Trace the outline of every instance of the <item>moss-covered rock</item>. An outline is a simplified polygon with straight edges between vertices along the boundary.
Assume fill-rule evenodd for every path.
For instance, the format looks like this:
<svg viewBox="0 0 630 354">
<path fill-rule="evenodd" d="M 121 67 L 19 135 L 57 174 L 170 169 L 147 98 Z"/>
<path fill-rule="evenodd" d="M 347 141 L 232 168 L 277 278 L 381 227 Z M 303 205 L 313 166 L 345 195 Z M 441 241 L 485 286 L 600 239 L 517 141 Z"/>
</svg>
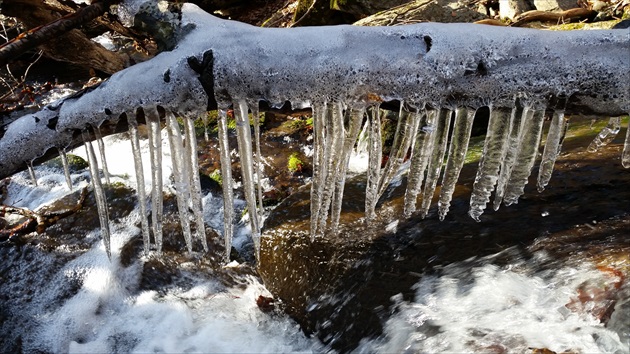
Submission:
<svg viewBox="0 0 630 354">
<path fill-rule="evenodd" d="M 73 154 L 67 154 L 68 165 L 70 172 L 77 172 L 82 170 L 88 167 L 89 165 L 87 161 L 81 157 Z M 46 162 L 45 164 L 49 167 L 63 169 L 63 164 L 61 158 L 62 157 L 58 157 L 53 159 Z"/>
</svg>

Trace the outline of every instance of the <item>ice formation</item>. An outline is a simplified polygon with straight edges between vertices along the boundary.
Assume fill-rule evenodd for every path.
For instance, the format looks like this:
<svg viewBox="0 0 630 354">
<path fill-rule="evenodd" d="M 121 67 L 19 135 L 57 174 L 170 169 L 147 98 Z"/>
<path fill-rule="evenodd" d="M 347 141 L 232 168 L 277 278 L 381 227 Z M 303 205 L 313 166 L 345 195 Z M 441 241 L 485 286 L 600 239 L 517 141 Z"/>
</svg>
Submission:
<svg viewBox="0 0 630 354">
<path fill-rule="evenodd" d="M 478 221 L 495 190 L 494 209 L 517 202 L 535 163 L 547 112 L 553 114 L 553 123 L 547 137 L 538 185 L 540 190 L 548 183 L 565 127 L 564 113 L 580 111 L 616 117 L 630 112 L 630 86 L 621 84 L 630 82 L 630 40 L 626 30 L 555 32 L 464 24 L 427 23 L 393 27 L 363 27 L 347 26 L 283 29 L 267 29 L 215 18 L 191 4 L 183 5 L 180 25 L 189 29 L 175 49 L 116 74 L 95 89 L 47 106 L 42 111 L 22 117 L 8 126 L 0 138 L 0 177 L 24 168 L 51 149 L 65 149 L 88 127 L 99 143 L 99 127 L 127 119 L 137 160 L 139 111 L 150 130 L 152 231 L 144 222 L 145 251 L 149 251 L 151 232 L 158 254 L 162 246 L 162 156 L 161 123 L 166 121 L 182 223 L 188 249 L 193 250 L 192 229 L 206 249 L 197 164 L 196 144 L 191 120 L 204 115 L 209 106 L 217 106 L 224 202 L 224 237 L 228 260 L 234 219 L 232 169 L 227 127 L 227 110 L 234 109 L 245 194 L 254 242 L 258 248 L 261 225 L 260 157 L 258 116 L 261 100 L 276 108 L 289 102 L 293 108 L 311 106 L 314 118 L 314 143 L 311 212 L 311 238 L 337 229 L 349 157 L 364 121 L 369 155 L 365 207 L 368 222 L 376 216 L 376 204 L 407 156 L 410 160 L 408 187 L 405 193 L 405 216 L 415 213 L 420 195 L 419 215 L 427 215 L 438 182 L 443 174 L 438 206 L 440 219 L 446 216 L 468 145 L 472 122 L 478 107 L 490 107 L 490 117 L 483 155 L 473 187 L 469 214 Z M 400 112 L 392 152 L 382 169 L 381 104 L 399 102 Z M 630 133 L 626 135 L 622 165 L 630 168 Z M 138 173 L 138 195 L 141 206 L 147 204 L 142 175 Z M 102 194 L 99 170 L 91 167 L 95 194 Z M 91 166 L 96 166 L 91 145 L 86 137 Z M 106 215 L 106 200 L 99 201 L 99 210 Z M 249 123 L 250 111 L 255 124 L 253 138 Z M 142 161 L 137 161 L 136 170 L 142 171 Z M 103 177 L 109 177 L 103 160 Z M 183 119 L 183 133 L 176 119 Z M 613 119 L 611 132 L 619 128 Z M 107 242 L 105 225 L 102 238 Z"/>
</svg>

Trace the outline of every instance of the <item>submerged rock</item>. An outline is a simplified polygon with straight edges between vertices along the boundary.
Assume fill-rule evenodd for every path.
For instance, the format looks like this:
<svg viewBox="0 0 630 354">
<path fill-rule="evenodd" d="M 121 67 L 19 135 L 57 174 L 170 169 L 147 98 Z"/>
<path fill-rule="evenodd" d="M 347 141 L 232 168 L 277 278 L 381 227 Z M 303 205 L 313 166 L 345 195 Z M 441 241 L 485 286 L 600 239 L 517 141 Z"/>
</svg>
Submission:
<svg viewBox="0 0 630 354">
<path fill-rule="evenodd" d="M 530 185 L 519 204 L 484 214 L 478 224 L 467 216 L 468 196 L 474 177 L 475 164 L 465 165 L 452 202 L 452 211 L 443 222 L 438 221 L 435 205 L 424 221 L 417 215 L 401 221 L 403 198 L 406 180 L 403 176 L 398 187 L 390 187 L 379 207 L 379 218 L 370 225 L 365 225 L 363 214 L 364 179 L 357 177 L 347 181 L 340 232 L 310 241 L 310 206 L 307 187 L 291 196 L 275 209 L 267 219 L 263 235 L 259 271 L 269 290 L 281 300 L 286 309 L 303 327 L 306 332 L 315 334 L 325 343 L 342 352 L 353 350 L 363 339 L 380 335 L 385 321 L 395 309 L 395 298 L 411 301 L 415 295 L 414 286 L 421 278 L 439 271 L 443 266 L 473 258 L 496 254 L 507 249 L 514 250 L 505 257 L 498 257 L 495 262 L 506 265 L 511 257 L 528 258 L 546 249 L 526 246 L 541 245 L 541 240 L 561 240 L 568 235 L 577 235 L 573 242 L 587 249 L 615 249 L 622 244 L 630 221 L 627 207 L 630 191 L 625 187 L 630 181 L 630 176 L 618 163 L 619 144 L 607 146 L 596 154 L 588 154 L 585 149 L 592 134 L 588 137 L 567 139 L 564 152 L 557 162 L 554 180 L 543 193 L 538 193 Z M 557 261 L 575 263 L 586 260 L 599 264 L 597 258 L 576 258 L 573 252 L 554 252 Z M 620 292 L 607 289 L 598 305 L 610 312 L 611 298 L 617 301 Z M 602 230 L 581 241 L 589 228 L 575 225 L 602 224 Z M 619 317 L 612 310 L 612 319 Z M 600 222 L 617 217 L 606 223 Z"/>
</svg>

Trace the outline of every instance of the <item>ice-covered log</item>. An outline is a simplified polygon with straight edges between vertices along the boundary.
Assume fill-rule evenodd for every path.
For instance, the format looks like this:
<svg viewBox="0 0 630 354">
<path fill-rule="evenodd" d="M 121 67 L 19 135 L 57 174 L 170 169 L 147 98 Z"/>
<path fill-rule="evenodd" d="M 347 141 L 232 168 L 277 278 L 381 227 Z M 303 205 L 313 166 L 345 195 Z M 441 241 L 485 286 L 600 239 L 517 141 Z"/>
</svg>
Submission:
<svg viewBox="0 0 630 354">
<path fill-rule="evenodd" d="M 84 142 L 80 138 L 93 131 L 98 136 L 129 127 L 127 117 L 145 118 L 151 129 L 152 201 L 153 231 L 158 253 L 161 248 L 161 157 L 160 120 L 170 117 L 170 132 L 175 154 L 187 159 L 185 165 L 175 164 L 180 184 L 190 183 L 191 198 L 198 230 L 203 236 L 197 182 L 189 165 L 194 164 L 195 148 L 184 144 L 173 115 L 183 116 L 187 139 L 192 138 L 189 119 L 202 115 L 211 107 L 219 109 L 219 129 L 224 196 L 226 261 L 231 247 L 233 211 L 231 177 L 231 158 L 227 144 L 226 111 L 234 107 L 240 120 L 238 145 L 254 235 L 259 230 L 253 181 L 252 142 L 246 119 L 248 112 L 257 112 L 260 107 L 313 107 L 315 132 L 311 238 L 336 229 L 347 158 L 359 126 L 365 115 L 350 112 L 369 112 L 371 146 L 366 205 L 368 220 L 375 216 L 375 207 L 407 152 L 411 150 L 410 188 L 405 199 L 405 216 L 415 212 L 417 195 L 422 195 L 421 214 L 427 215 L 450 141 L 446 182 L 439 218 L 446 216 L 448 200 L 465 152 L 474 110 L 485 105 L 491 108 L 491 122 L 482 160 L 472 194 L 470 215 L 478 220 L 496 187 L 494 208 L 502 201 L 508 205 L 517 202 L 534 165 L 546 111 L 616 116 L 630 112 L 630 37 L 627 30 L 556 32 L 466 24 L 427 23 L 392 27 L 367 27 L 345 26 L 280 29 L 261 28 L 216 18 L 189 4 L 182 6 L 182 35 L 176 48 L 116 74 L 95 89 L 45 107 L 42 111 L 22 117 L 0 129 L 0 178 L 6 177 L 60 150 Z M 402 116 L 390 161 L 382 172 L 380 108 L 396 101 Z M 190 230 L 186 200 L 179 200 L 186 230 Z M 628 139 L 622 157 L 623 166 L 630 167 Z M 449 129 L 452 109 L 458 109 L 453 135 Z M 187 232 L 188 249 L 192 249 L 191 231 Z M 471 112 L 461 124 L 465 112 Z"/>
<path fill-rule="evenodd" d="M 241 23 L 219 19 L 205 13 L 192 4 L 183 6 L 182 26 L 196 26 L 184 36 L 174 50 L 120 72 L 92 91 L 45 108 L 40 112 L 25 116 L 0 130 L 0 179 L 26 168 L 26 163 L 44 155 L 49 150 L 79 142 L 79 132 L 89 125 L 98 127 L 105 122 L 115 122 L 122 113 L 141 107 L 157 105 L 174 112 L 205 110 L 207 105 L 216 103 L 224 108 L 239 100 L 264 100 L 275 106 L 290 100 L 294 107 L 310 105 L 312 101 L 337 101 L 355 105 L 370 105 L 383 101 L 399 100 L 418 105 L 429 104 L 436 108 L 447 102 L 474 108 L 488 103 L 496 107 L 511 107 L 515 94 L 545 101 L 554 96 L 569 97 L 565 113 L 574 111 L 610 116 L 625 114 L 630 110 L 630 71 L 630 38 L 627 30 L 609 30 L 557 32 L 467 24 L 446 24 L 428 23 L 391 27 L 367 27 L 345 26 L 280 29 L 259 28 Z"/>
</svg>

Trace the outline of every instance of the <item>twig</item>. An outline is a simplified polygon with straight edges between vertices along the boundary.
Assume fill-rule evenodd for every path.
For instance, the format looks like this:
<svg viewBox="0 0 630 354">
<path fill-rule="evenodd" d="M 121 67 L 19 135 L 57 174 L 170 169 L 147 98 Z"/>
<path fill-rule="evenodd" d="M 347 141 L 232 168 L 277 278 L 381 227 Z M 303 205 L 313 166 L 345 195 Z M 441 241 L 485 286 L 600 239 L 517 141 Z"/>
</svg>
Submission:
<svg viewBox="0 0 630 354">
<path fill-rule="evenodd" d="M 31 29 L 21 34 L 17 37 L 6 43 L 0 46 L 0 65 L 5 64 L 16 56 L 25 52 L 30 49 L 40 45 L 53 38 L 55 38 L 75 28 L 100 16 L 108 9 L 110 1 L 98 1 L 74 13 L 62 17 L 48 24 Z"/>
<path fill-rule="evenodd" d="M 297 21 L 293 22 L 289 27 L 293 27 L 303 20 L 312 10 L 317 2 L 317 0 L 313 0 L 311 4 L 307 10 Z"/>
</svg>

